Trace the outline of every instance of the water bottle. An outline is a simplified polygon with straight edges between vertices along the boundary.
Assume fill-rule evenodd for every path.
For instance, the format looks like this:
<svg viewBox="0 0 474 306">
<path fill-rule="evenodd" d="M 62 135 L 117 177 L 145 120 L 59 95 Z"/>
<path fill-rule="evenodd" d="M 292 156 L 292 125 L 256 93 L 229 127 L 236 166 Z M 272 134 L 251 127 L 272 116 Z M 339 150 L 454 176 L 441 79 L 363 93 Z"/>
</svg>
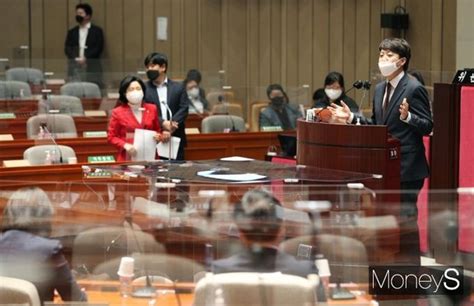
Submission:
<svg viewBox="0 0 474 306">
<path fill-rule="evenodd" d="M 58 162 L 57 153 L 56 155 L 56 150 L 52 150 L 51 153 L 51 164 L 57 164 Z"/>
<path fill-rule="evenodd" d="M 120 276 L 120 293 L 122 297 L 130 297 L 132 294 L 132 281 L 133 277 L 131 276 Z"/>
<path fill-rule="evenodd" d="M 46 153 L 45 161 L 44 164 L 47 165 L 51 165 L 52 163 L 52 159 L 51 154 L 49 150 L 47 150 Z"/>
</svg>

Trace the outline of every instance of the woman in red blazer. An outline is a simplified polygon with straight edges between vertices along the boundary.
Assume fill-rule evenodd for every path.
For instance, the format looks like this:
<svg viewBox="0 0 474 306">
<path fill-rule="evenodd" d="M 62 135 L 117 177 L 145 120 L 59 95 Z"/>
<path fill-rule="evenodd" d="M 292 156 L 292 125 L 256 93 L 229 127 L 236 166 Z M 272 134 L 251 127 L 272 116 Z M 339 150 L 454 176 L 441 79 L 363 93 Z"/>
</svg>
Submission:
<svg viewBox="0 0 474 306">
<path fill-rule="evenodd" d="M 154 104 L 144 103 L 143 99 L 146 88 L 142 80 L 134 76 L 127 76 L 121 81 L 119 91 L 119 101 L 120 105 L 113 109 L 108 128 L 108 142 L 118 148 L 117 161 L 123 161 L 130 160 L 137 152 L 133 145 L 135 129 L 144 129 L 156 131 L 155 139 L 157 142 L 164 141 L 168 141 L 170 136 L 169 133 L 162 133 L 158 119 L 157 107 Z"/>
</svg>

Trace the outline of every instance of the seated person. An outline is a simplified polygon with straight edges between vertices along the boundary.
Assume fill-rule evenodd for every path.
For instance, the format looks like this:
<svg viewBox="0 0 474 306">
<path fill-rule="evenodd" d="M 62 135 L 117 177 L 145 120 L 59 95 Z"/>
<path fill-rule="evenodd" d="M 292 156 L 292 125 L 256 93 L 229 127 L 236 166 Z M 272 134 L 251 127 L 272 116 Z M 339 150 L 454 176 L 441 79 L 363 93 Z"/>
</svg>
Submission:
<svg viewBox="0 0 474 306">
<path fill-rule="evenodd" d="M 317 269 L 312 262 L 305 260 L 298 260 L 291 255 L 279 251 L 278 246 L 284 236 L 283 219 L 283 208 L 277 199 L 268 192 L 261 189 L 255 189 L 247 192 L 242 198 L 241 202 L 234 206 L 234 218 L 240 234 L 241 241 L 244 246 L 243 251 L 231 257 L 214 261 L 212 265 L 214 273 L 241 272 L 280 272 L 284 274 L 290 274 L 305 277 L 309 274 L 317 273 Z"/>
<path fill-rule="evenodd" d="M 18 190 L 12 194 L 3 212 L 2 232 L 0 236 L 0 272 L 2 276 L 24 279 L 33 283 L 37 289 L 41 302 L 53 301 L 55 290 L 59 293 L 63 301 L 87 301 L 86 295 L 79 288 L 69 268 L 68 263 L 63 255 L 60 241 L 48 238 L 51 233 L 52 226 L 51 221 L 54 211 L 53 207 L 46 193 L 38 187 L 26 187 Z"/>
<path fill-rule="evenodd" d="M 199 71 L 195 69 L 191 69 L 188 73 L 186 78 L 183 83 L 188 97 L 190 102 L 189 105 L 189 113 L 193 113 L 202 114 L 209 111 L 209 104 L 205 97 L 205 93 L 203 89 L 199 86 L 201 81 L 201 75 Z"/>
<path fill-rule="evenodd" d="M 267 89 L 267 95 L 270 100 L 270 104 L 260 112 L 259 122 L 260 130 L 264 129 L 266 127 L 280 127 L 284 130 L 291 130 L 296 128 L 296 123 L 298 118 L 303 116 L 297 107 L 289 103 L 288 98 L 281 85 L 277 84 L 270 84 Z"/>
<path fill-rule="evenodd" d="M 320 88 L 316 90 L 315 91 L 313 94 L 313 105 L 315 105 L 320 99 L 324 99 L 326 96 L 325 90 L 324 88 Z"/>
<path fill-rule="evenodd" d="M 341 106 L 341 99 L 349 107 L 352 112 L 358 112 L 359 108 L 355 101 L 349 97 L 345 93 L 344 80 L 343 75 L 338 72 L 330 72 L 325 79 L 324 86 L 325 96 L 314 103 L 313 108 L 325 108 L 331 105 L 331 102 Z"/>
</svg>

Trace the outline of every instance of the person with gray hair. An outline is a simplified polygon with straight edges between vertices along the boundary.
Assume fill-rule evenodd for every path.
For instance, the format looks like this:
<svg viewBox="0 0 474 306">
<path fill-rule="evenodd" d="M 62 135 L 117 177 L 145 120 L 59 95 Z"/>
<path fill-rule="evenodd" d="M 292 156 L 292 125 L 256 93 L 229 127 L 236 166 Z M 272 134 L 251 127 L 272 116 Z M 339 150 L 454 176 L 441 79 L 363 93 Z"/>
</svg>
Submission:
<svg viewBox="0 0 474 306">
<path fill-rule="evenodd" d="M 3 212 L 2 229 L 0 236 L 0 275 L 28 280 L 34 284 L 37 289 L 41 301 L 53 301 L 55 289 L 59 293 L 63 301 L 87 301 L 85 293 L 80 290 L 69 268 L 68 263 L 63 254 L 60 241 L 49 238 L 52 228 L 51 220 L 54 214 L 54 209 L 46 193 L 38 187 L 26 187 L 15 191 L 11 196 Z"/>
<path fill-rule="evenodd" d="M 278 246 L 284 236 L 283 220 L 284 210 L 280 203 L 270 192 L 263 189 L 253 189 L 245 193 L 240 202 L 234 206 L 234 220 L 238 228 L 241 241 L 244 246 L 243 251 L 226 259 L 220 259 L 213 262 L 212 267 L 214 273 L 239 272 L 278 272 L 305 277 L 309 274 L 313 274 L 317 273 L 317 269 L 311 261 L 305 260 L 297 260 L 294 256 L 279 251 Z"/>
</svg>

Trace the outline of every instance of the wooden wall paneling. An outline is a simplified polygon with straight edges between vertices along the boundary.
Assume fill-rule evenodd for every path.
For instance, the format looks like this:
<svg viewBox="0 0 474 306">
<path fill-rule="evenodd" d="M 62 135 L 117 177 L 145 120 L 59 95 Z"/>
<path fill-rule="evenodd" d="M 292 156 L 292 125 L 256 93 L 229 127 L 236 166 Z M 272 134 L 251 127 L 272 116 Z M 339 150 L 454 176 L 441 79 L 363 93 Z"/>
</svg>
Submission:
<svg viewBox="0 0 474 306">
<path fill-rule="evenodd" d="M 123 74 L 134 73 L 143 69 L 142 59 L 143 37 L 142 8 L 143 2 L 142 0 L 124 0 L 123 5 L 123 20 L 124 24 L 123 29 L 123 49 L 124 51 L 123 56 L 124 60 L 123 67 Z"/>
<path fill-rule="evenodd" d="M 329 39 L 329 70 L 343 72 L 343 47 L 344 35 L 343 20 L 344 16 L 343 11 L 344 0 L 330 0 L 329 25 L 330 32 Z"/>
<path fill-rule="evenodd" d="M 228 0 L 223 2 L 228 12 L 225 22 L 227 26 L 227 33 L 223 32 L 223 40 L 228 42 L 224 44 L 227 49 L 227 68 L 226 68 L 228 84 L 232 86 L 235 96 L 236 101 L 241 102 L 246 101 L 247 91 L 247 40 L 246 36 L 247 18 L 247 5 L 246 1 L 236 1 Z"/>
<path fill-rule="evenodd" d="M 261 93 L 257 86 L 259 83 L 259 71 L 260 61 L 259 54 L 260 38 L 258 13 L 259 1 L 249 0 L 247 2 L 247 41 L 248 46 L 247 51 L 247 84 L 249 87 L 249 93 L 247 99 L 247 114 L 248 112 L 249 103 L 250 103 L 261 98 Z M 247 117 L 248 121 L 251 119 Z"/>
<path fill-rule="evenodd" d="M 422 0 L 412 0 L 408 2 L 406 7 L 407 11 L 410 15 L 417 16 L 416 21 L 411 23 L 407 33 L 407 40 L 410 44 L 412 49 L 412 57 L 409 68 L 422 72 L 427 72 L 431 70 L 431 52 L 426 52 L 427 46 L 431 46 L 432 35 L 428 34 L 432 32 L 432 9 L 431 2 L 426 2 Z M 431 79 L 428 74 L 424 74 L 426 84 L 431 84 Z"/>
<path fill-rule="evenodd" d="M 68 29 L 69 29 L 77 25 L 77 23 L 75 19 L 76 12 L 75 8 L 77 4 L 81 3 L 81 1 L 79 0 L 67 0 L 67 10 L 65 13 L 67 20 Z M 45 9 L 47 8 L 45 5 Z"/>
<path fill-rule="evenodd" d="M 183 44 L 184 36 L 184 13 L 183 0 L 170 0 L 171 8 L 171 13 L 169 21 L 169 31 L 170 35 L 171 51 L 169 55 L 169 59 L 172 67 L 172 77 L 175 78 L 184 79 L 186 71 L 184 65 L 184 49 L 183 51 L 184 43 Z"/>
<path fill-rule="evenodd" d="M 271 2 L 274 0 L 259 0 L 259 31 L 260 43 L 259 50 L 260 68 L 259 75 L 260 79 L 258 84 L 256 85 L 264 90 L 271 80 L 270 72 L 272 63 L 271 60 Z"/>
<path fill-rule="evenodd" d="M 282 43 L 282 58 L 283 56 L 282 65 L 282 83 L 288 88 L 296 88 L 298 85 L 298 78 L 299 62 L 294 62 L 298 57 L 298 51 L 299 47 L 298 38 L 298 31 L 299 25 L 298 21 L 299 15 L 297 2 L 293 0 L 282 0 L 282 16 L 284 28 Z M 310 40 L 306 43 L 309 44 Z"/>
<path fill-rule="evenodd" d="M 67 33 L 69 29 L 68 24 L 69 24 L 68 19 L 74 19 L 75 13 L 75 3 L 72 7 L 72 11 L 69 13 L 65 13 L 70 7 L 66 1 L 44 0 L 44 43 L 45 49 L 44 51 L 46 60 L 45 63 L 45 71 L 54 71 L 58 76 L 65 76 L 67 72 L 67 59 L 64 50 L 64 45 Z"/>
<path fill-rule="evenodd" d="M 174 64 L 171 59 L 172 56 L 171 51 L 172 51 L 171 44 L 172 30 L 171 28 L 173 24 L 172 20 L 171 11 L 171 2 L 174 0 L 155 0 L 154 11 L 154 20 L 155 18 L 154 25 L 155 29 L 154 30 L 154 51 L 159 52 L 166 54 L 169 58 L 169 66 L 168 73 L 171 74 L 174 72 Z M 165 41 L 161 41 L 157 40 L 156 34 L 156 17 L 168 17 L 168 39 Z"/>
<path fill-rule="evenodd" d="M 439 35 L 442 33 L 443 23 L 441 22 L 443 17 L 442 12 L 442 6 L 443 0 L 432 0 L 432 8 L 431 29 L 432 27 L 431 36 L 431 54 L 430 73 L 432 84 L 436 83 L 441 81 L 442 59 L 442 35 Z"/>
<path fill-rule="evenodd" d="M 87 3 L 91 5 L 93 9 L 92 23 L 93 23 L 103 28 L 104 28 L 105 24 L 106 13 L 105 4 L 106 0 L 87 0 L 87 1 Z M 86 1 L 82 1 L 85 2 L 86 2 Z"/>
<path fill-rule="evenodd" d="M 343 12 L 344 37 L 343 46 L 343 73 L 345 80 L 347 89 L 351 87 L 351 85 L 357 78 L 355 71 L 355 67 L 358 51 L 356 48 L 356 1 L 344 1 Z M 355 90 L 348 94 L 353 98 L 355 98 Z"/>
<path fill-rule="evenodd" d="M 183 0 L 183 12 L 184 14 L 182 30 L 183 34 L 183 67 L 186 71 L 193 68 L 198 68 L 199 64 L 199 47 L 198 49 L 199 41 L 199 21 L 198 15 L 199 1 L 193 0 Z"/>
<path fill-rule="evenodd" d="M 356 3 L 355 40 L 355 79 L 370 80 L 370 68 L 371 63 L 370 52 L 370 35 L 367 34 L 370 33 L 370 0 L 357 0 Z M 357 90 L 355 97 L 357 103 L 362 103 L 363 91 Z M 367 94 L 363 103 L 362 108 L 370 108 L 369 105 L 370 98 Z M 350 82 L 345 86 L 349 89 Z"/>
<path fill-rule="evenodd" d="M 124 0 L 106 0 L 105 5 L 106 14 L 105 19 L 105 24 L 103 29 L 105 42 L 105 52 L 103 56 L 104 67 L 107 67 L 109 73 L 115 75 L 114 79 L 121 79 L 125 74 L 124 60 L 126 48 L 125 49 L 124 39 L 125 33 L 124 28 L 128 25 L 123 22 L 125 13 L 124 8 Z M 135 69 L 129 72 L 135 73 Z"/>
<path fill-rule="evenodd" d="M 44 71 L 45 54 L 44 51 L 44 15 L 43 11 L 44 5 L 44 0 L 38 0 L 34 1 L 31 1 L 31 43 L 31 56 L 32 58 L 31 67 L 40 69 Z"/>
<path fill-rule="evenodd" d="M 8 34 L 3 33 L 2 38 L 2 42 L 0 45 L 0 57 L 10 59 L 8 64 L 10 67 L 17 66 L 24 66 L 29 64 L 29 50 L 24 51 L 17 48 L 21 45 L 30 45 L 29 39 L 28 0 L 5 0 L 0 2 L 0 11 L 4 13 L 0 19 L 0 27 L 5 30 L 8 29 Z M 17 21 L 22 20 L 22 23 Z"/>
<path fill-rule="evenodd" d="M 453 5 L 453 1 L 447 0 L 443 0 L 443 28 L 442 37 L 443 41 L 442 52 L 442 60 L 443 82 L 451 82 L 455 72 L 456 66 L 456 24 L 457 6 Z"/>
<path fill-rule="evenodd" d="M 200 0 L 199 2 L 201 15 L 199 17 L 201 21 L 199 25 L 200 32 L 199 51 L 200 58 L 199 61 L 201 70 L 207 73 L 208 77 L 204 75 L 203 86 L 208 90 L 219 87 L 218 71 L 223 69 L 222 62 L 222 30 L 221 21 L 222 17 L 221 10 L 221 0 Z"/>
<path fill-rule="evenodd" d="M 281 0 L 272 0 L 270 8 L 270 37 L 270 56 L 271 60 L 270 65 L 270 83 L 281 83 L 281 74 L 282 48 L 281 40 L 283 32 L 281 17 L 281 10 L 282 6 Z M 300 59 L 296 59 L 295 62 L 299 60 Z"/>
<path fill-rule="evenodd" d="M 313 35 L 313 0 L 299 0 L 298 4 L 298 79 L 297 87 L 296 87 L 298 94 L 298 104 L 311 105 L 311 99 L 312 95 L 310 95 L 311 89 L 306 89 L 301 86 L 308 85 L 311 87 L 313 82 L 312 78 L 313 56 L 313 45 L 312 41 Z"/>
<path fill-rule="evenodd" d="M 313 31 L 313 92 L 317 89 L 323 87 L 325 77 L 329 70 L 329 50 L 330 28 L 329 12 L 330 8 L 330 4 L 329 0 L 314 0 L 313 11 L 313 25 L 312 23 Z"/>
<path fill-rule="evenodd" d="M 155 2 L 152 0 L 143 0 L 143 4 L 142 8 L 143 14 L 143 21 L 142 19 L 143 27 L 143 48 L 142 59 L 143 59 L 151 52 L 155 51 L 155 41 L 157 40 L 156 35 L 156 17 L 154 14 L 155 10 L 154 8 Z M 143 60 L 142 61 L 141 66 L 143 71 L 144 67 L 143 64 Z"/>
</svg>

